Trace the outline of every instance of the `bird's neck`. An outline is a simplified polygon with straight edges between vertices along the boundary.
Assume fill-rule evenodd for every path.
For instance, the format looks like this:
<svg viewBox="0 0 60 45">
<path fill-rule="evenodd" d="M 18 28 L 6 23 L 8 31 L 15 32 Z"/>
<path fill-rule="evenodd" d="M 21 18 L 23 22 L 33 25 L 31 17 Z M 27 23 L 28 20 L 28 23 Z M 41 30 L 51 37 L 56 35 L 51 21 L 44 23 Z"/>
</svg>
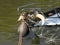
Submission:
<svg viewBox="0 0 60 45">
<path fill-rule="evenodd" d="M 24 23 L 25 21 L 26 20 L 22 20 L 21 23 Z"/>
</svg>

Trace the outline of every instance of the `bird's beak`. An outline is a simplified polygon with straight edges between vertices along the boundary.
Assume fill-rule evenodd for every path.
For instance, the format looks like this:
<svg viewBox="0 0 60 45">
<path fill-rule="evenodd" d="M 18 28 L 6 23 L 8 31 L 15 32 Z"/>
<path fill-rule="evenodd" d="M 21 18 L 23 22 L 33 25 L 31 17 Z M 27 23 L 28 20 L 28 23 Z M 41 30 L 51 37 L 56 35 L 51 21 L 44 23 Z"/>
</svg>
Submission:
<svg viewBox="0 0 60 45">
<path fill-rule="evenodd" d="M 22 17 L 21 15 L 18 19 L 18 21 L 21 21 Z"/>
<path fill-rule="evenodd" d="M 23 15 L 19 17 L 18 21 L 24 20 L 25 18 Z"/>
<path fill-rule="evenodd" d="M 37 14 L 36 17 L 40 18 L 42 22 L 41 26 L 42 25 L 44 25 L 45 21 L 45 17 L 43 15 L 39 14 Z"/>
</svg>

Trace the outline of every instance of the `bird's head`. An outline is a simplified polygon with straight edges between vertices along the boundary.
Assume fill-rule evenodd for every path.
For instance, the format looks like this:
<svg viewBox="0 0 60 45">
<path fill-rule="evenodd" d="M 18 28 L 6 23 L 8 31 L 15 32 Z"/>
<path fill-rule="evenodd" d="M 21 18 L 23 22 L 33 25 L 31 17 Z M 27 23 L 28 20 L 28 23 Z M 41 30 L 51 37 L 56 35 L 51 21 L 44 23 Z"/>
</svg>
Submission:
<svg viewBox="0 0 60 45">
<path fill-rule="evenodd" d="M 25 18 L 25 12 L 22 12 L 19 18 L 18 17 L 18 21 L 24 20 Z"/>
<path fill-rule="evenodd" d="M 26 19 L 25 18 L 23 15 L 19 17 L 18 20 L 19 21 Z"/>
</svg>

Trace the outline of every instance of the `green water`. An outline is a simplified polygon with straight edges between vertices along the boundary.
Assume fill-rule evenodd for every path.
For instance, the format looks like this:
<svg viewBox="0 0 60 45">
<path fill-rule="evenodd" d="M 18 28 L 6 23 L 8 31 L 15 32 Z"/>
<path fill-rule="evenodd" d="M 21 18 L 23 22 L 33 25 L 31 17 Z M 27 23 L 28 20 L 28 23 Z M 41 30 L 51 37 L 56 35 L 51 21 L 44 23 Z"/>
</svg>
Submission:
<svg viewBox="0 0 60 45">
<path fill-rule="evenodd" d="M 0 0 L 0 45 L 17 45 L 18 40 L 18 36 L 17 32 L 18 24 L 17 20 L 19 16 L 17 12 L 17 7 L 25 4 L 34 3 L 41 3 L 36 7 L 42 7 L 40 8 L 44 10 L 41 10 L 44 12 L 48 10 L 53 9 L 57 7 L 60 7 L 60 0 Z M 31 40 L 29 39 L 30 40 L 26 39 L 28 40 L 24 39 L 24 45 L 26 45 L 31 44 Z M 35 40 L 32 42 L 36 44 L 38 42 L 40 41 L 34 42 Z M 27 44 L 27 42 L 28 42 L 28 43 Z"/>
</svg>

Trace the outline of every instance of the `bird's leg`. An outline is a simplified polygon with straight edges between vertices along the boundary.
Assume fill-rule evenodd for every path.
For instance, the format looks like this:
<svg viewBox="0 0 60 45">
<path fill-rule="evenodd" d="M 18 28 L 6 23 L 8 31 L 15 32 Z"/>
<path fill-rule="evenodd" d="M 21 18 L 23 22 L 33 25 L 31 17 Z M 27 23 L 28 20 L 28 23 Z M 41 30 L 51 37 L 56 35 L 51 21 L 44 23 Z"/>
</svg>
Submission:
<svg viewBox="0 0 60 45">
<path fill-rule="evenodd" d="M 19 33 L 19 38 L 18 45 L 22 45 L 22 33 Z"/>
</svg>

